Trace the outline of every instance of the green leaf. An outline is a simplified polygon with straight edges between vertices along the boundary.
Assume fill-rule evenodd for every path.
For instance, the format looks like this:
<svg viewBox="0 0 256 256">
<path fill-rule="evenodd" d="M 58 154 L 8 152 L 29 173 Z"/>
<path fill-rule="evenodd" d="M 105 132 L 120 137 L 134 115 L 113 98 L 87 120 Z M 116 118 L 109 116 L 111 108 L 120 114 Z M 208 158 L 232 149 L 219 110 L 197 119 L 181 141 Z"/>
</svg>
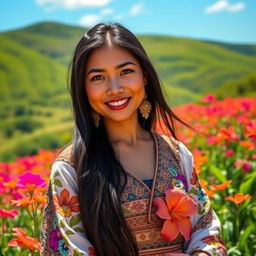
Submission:
<svg viewBox="0 0 256 256">
<path fill-rule="evenodd" d="M 69 230 L 70 231 L 66 231 L 65 233 L 67 236 L 76 234 L 74 232 Z"/>
<path fill-rule="evenodd" d="M 55 178 L 61 174 L 57 171 L 55 172 L 53 177 Z"/>
<path fill-rule="evenodd" d="M 73 256 L 83 256 L 85 254 L 78 252 L 80 251 L 76 248 L 74 251 L 74 252 Z"/>
<path fill-rule="evenodd" d="M 211 165 L 210 167 L 210 171 L 219 181 L 223 183 L 224 182 L 226 181 L 226 177 L 222 174 L 221 170 L 214 165 Z"/>
<path fill-rule="evenodd" d="M 59 224 L 61 228 L 64 228 L 65 226 L 64 220 L 62 219 L 60 219 Z"/>
<path fill-rule="evenodd" d="M 56 179 L 55 178 L 53 183 L 55 183 L 53 184 L 59 187 L 63 187 L 63 186 L 60 180 Z"/>
<path fill-rule="evenodd" d="M 191 194 L 197 195 L 198 193 L 198 192 L 194 187 L 188 192 Z"/>
<path fill-rule="evenodd" d="M 81 218 L 80 220 L 80 215 L 76 215 L 78 216 L 73 216 L 70 220 L 69 225 L 72 227 L 76 225 L 80 222 Z"/>
<path fill-rule="evenodd" d="M 256 172 L 255 172 L 251 174 L 248 174 L 247 179 L 244 181 L 242 183 L 239 190 L 240 193 L 247 194 L 247 193 L 251 194 L 251 192 L 255 190 L 256 182 Z"/>
<path fill-rule="evenodd" d="M 247 242 L 247 240 L 249 236 L 255 228 L 254 225 L 249 225 L 251 226 L 248 226 L 245 230 L 241 236 L 240 234 L 239 243 L 239 247 L 241 248 L 242 246 L 242 249 Z"/>
<path fill-rule="evenodd" d="M 82 233 L 85 233 L 83 229 L 79 227 L 75 228 L 74 227 L 74 231 Z"/>
</svg>

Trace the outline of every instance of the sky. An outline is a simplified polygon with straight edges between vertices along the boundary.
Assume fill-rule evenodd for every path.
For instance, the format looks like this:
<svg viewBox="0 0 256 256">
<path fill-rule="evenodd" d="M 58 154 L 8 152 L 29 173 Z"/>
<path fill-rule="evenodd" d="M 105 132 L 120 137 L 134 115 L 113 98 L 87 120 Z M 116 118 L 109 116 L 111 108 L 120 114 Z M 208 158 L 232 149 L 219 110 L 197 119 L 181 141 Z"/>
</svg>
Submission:
<svg viewBox="0 0 256 256">
<path fill-rule="evenodd" d="M 46 21 L 53 21 L 85 27 L 90 27 L 99 22 L 118 22 L 125 26 L 136 34 L 149 34 L 168 35 L 178 37 L 233 43 L 256 44 L 256 0 L 0 0 L 0 32 L 19 28 L 36 23 Z"/>
</svg>

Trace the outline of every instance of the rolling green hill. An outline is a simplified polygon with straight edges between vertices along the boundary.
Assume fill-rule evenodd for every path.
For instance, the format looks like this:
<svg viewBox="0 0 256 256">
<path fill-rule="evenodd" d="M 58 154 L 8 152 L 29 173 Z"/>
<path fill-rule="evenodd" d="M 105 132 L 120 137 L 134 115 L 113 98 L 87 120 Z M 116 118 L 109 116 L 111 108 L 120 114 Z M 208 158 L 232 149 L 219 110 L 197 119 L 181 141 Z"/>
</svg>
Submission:
<svg viewBox="0 0 256 256">
<path fill-rule="evenodd" d="M 250 95 L 256 97 L 256 73 L 254 73 L 247 76 L 241 78 L 237 80 L 231 80 L 223 84 L 220 88 L 215 91 L 217 96 L 222 97 L 235 97 L 238 95 L 244 96 L 245 95 Z"/>
<path fill-rule="evenodd" d="M 154 63 L 165 86 L 174 86 L 192 91 L 196 93 L 204 93 L 212 91 L 231 79 L 238 79 L 253 72 L 256 67 L 256 58 L 248 54 L 256 51 L 256 45 L 239 45 L 210 42 L 205 42 L 198 40 L 161 36 L 143 35 L 139 37 Z M 21 44 L 56 60 L 60 63 L 67 67 L 72 55 L 73 50 L 77 42 L 87 29 L 56 23 L 46 22 L 48 23 L 40 23 L 18 30 L 7 32 L 4 35 Z"/>
<path fill-rule="evenodd" d="M 0 75 L 1 88 L 0 99 L 2 101 L 16 99 L 33 99 L 38 98 L 43 99 L 50 96 L 65 92 L 65 68 L 53 59 L 43 55 L 34 50 L 24 46 L 10 39 L 4 35 L 0 35 L 0 68 L 1 66 Z"/>
<path fill-rule="evenodd" d="M 0 149 L 0 161 L 9 160 L 18 155 L 25 155 L 35 153 L 38 148 L 55 148 L 65 144 L 70 140 L 73 123 L 70 108 L 70 100 L 67 91 L 67 69 L 76 44 L 87 29 L 53 22 L 44 22 L 35 24 L 21 29 L 0 33 L 0 138 L 1 142 Z M 160 78 L 167 96 L 167 100 L 171 107 L 185 103 L 198 101 L 203 94 L 217 92 L 221 95 L 223 91 L 232 91 L 232 95 L 236 96 L 242 93 L 247 96 L 255 94 L 254 82 L 248 82 L 255 72 L 256 68 L 256 45 L 237 45 L 154 35 L 140 35 L 139 37 L 159 73 Z M 229 81 L 241 81 L 239 84 Z M 247 89 L 241 91 L 241 86 Z"/>
</svg>

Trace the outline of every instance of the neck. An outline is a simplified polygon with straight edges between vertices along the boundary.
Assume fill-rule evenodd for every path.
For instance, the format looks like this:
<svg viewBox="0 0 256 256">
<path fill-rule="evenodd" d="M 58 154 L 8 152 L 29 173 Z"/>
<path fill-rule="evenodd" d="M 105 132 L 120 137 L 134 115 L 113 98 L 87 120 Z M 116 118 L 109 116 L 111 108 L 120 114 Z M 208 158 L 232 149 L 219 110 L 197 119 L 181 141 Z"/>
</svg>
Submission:
<svg viewBox="0 0 256 256">
<path fill-rule="evenodd" d="M 137 115 L 132 118 L 132 119 L 120 121 L 104 120 L 104 123 L 111 143 L 116 144 L 123 143 L 128 145 L 133 146 L 138 144 L 140 140 L 149 139 L 150 137 L 150 133 L 146 130 L 141 127 L 138 120 L 138 116 Z"/>
</svg>

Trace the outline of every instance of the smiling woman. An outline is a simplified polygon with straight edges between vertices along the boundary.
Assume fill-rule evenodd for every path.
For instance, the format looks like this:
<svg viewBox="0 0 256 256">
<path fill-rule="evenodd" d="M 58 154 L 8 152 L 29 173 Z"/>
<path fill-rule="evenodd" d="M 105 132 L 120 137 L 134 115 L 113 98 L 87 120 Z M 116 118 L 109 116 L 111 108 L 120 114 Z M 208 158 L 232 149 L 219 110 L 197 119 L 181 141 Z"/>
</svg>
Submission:
<svg viewBox="0 0 256 256">
<path fill-rule="evenodd" d="M 174 124 L 175 120 L 187 125 L 173 113 L 164 100 L 159 80 L 154 68 L 139 41 L 129 30 L 118 24 L 98 24 L 86 33 L 78 43 L 72 62 L 70 88 L 73 106 L 75 125 L 73 141 L 58 156 L 52 167 L 48 194 L 48 203 L 44 212 L 41 236 L 41 255 L 133 256 L 138 255 L 159 256 L 182 255 L 227 255 L 220 235 L 220 224 L 218 218 L 212 210 L 207 197 L 201 188 L 193 167 L 193 158 L 189 150 L 176 137 Z M 160 118 L 171 136 L 160 135 L 154 132 L 156 124 Z"/>
</svg>

